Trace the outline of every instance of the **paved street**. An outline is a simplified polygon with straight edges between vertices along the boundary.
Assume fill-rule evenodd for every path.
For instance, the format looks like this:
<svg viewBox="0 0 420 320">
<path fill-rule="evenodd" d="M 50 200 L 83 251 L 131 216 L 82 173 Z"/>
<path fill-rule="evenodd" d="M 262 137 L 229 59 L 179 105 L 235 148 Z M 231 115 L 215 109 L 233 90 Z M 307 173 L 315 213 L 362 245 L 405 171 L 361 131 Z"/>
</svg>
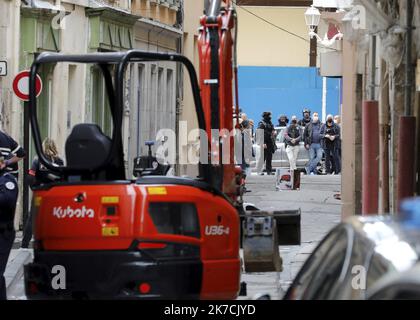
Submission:
<svg viewBox="0 0 420 320">
<path fill-rule="evenodd" d="M 254 204 L 262 210 L 273 210 L 296 209 L 300 207 L 302 211 L 301 226 L 302 241 L 301 246 L 289 246 L 280 248 L 284 269 L 283 273 L 264 273 L 244 274 L 241 280 L 247 282 L 248 295 L 239 299 L 253 298 L 257 293 L 269 293 L 273 299 L 280 299 L 305 260 L 317 244 L 330 229 L 340 221 L 340 214 L 341 206 L 340 201 L 334 199 L 333 195 L 340 191 L 340 176 L 303 176 L 300 191 L 275 191 L 275 176 L 260 176 L 252 175 L 248 180 L 248 188 L 251 192 L 246 193 L 245 201 Z M 31 260 L 32 250 L 24 249 L 18 249 L 20 245 L 21 233 L 18 233 L 16 242 L 11 254 L 6 272 L 6 280 L 8 287 L 8 299 L 25 299 L 23 283 L 23 265 Z"/>
<path fill-rule="evenodd" d="M 247 282 L 248 293 L 247 298 L 251 298 L 260 293 L 269 293 L 272 299 L 280 299 L 306 259 L 326 233 L 335 225 L 340 222 L 341 202 L 332 197 L 341 190 L 341 176 L 302 176 L 301 187 L 300 191 L 275 191 L 275 176 L 259 176 L 253 175 L 247 179 L 247 187 L 251 192 L 246 193 L 245 201 L 252 203 L 262 210 L 280 210 L 301 208 L 302 213 L 301 220 L 301 235 L 302 239 L 301 246 L 280 246 L 280 252 L 283 262 L 284 269 L 282 273 L 264 273 L 244 274 L 242 280 Z"/>
</svg>

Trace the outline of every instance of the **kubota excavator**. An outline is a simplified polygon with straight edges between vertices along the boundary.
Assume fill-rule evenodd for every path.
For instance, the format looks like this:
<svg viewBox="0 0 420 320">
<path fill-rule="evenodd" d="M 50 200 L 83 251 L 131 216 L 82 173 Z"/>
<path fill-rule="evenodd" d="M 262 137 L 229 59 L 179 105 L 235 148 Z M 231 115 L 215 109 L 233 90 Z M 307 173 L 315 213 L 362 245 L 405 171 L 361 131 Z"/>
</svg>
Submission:
<svg viewBox="0 0 420 320">
<path fill-rule="evenodd" d="M 40 161 L 46 168 L 63 176 L 63 181 L 40 186 L 35 189 L 33 199 L 34 241 L 34 261 L 25 266 L 25 288 L 28 299 L 105 298 L 129 299 L 134 298 L 235 299 L 239 294 L 241 270 L 240 243 L 244 246 L 245 271 L 280 271 L 278 243 L 296 244 L 300 242 L 300 212 L 276 212 L 247 211 L 242 202 L 241 171 L 233 162 L 233 138 L 229 149 L 231 162 L 224 164 L 219 156 L 221 141 L 212 141 L 211 129 L 233 129 L 233 82 L 235 72 L 233 32 L 236 24 L 236 12 L 231 1 L 209 0 L 199 33 L 200 77 L 198 81 L 192 62 L 180 54 L 136 51 L 74 55 L 43 53 L 36 58 L 30 69 L 30 119 L 34 145 Z M 196 179 L 171 176 L 147 174 L 132 180 L 126 178 L 124 162 L 122 131 L 124 104 L 124 82 L 127 68 L 130 64 L 151 61 L 171 61 L 182 64 L 189 74 L 199 128 L 207 132 L 209 139 L 200 140 L 202 150 L 208 150 L 207 161 L 199 162 L 199 175 Z M 100 68 L 104 79 L 113 125 L 111 138 L 104 134 L 98 125 L 85 123 L 74 126 L 65 144 L 66 166 L 55 167 L 43 152 L 37 114 L 37 102 L 35 94 L 35 77 L 42 65 L 62 62 L 92 64 Z M 61 267 L 65 272 L 65 283 L 56 283 L 55 276 Z"/>
</svg>

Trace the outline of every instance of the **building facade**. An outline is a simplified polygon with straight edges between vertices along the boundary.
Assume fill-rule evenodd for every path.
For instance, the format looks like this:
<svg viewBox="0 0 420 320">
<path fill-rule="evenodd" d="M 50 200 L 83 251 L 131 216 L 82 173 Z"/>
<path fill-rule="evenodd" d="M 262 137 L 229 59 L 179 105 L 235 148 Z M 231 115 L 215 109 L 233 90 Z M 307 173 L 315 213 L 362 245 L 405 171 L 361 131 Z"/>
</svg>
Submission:
<svg viewBox="0 0 420 320">
<path fill-rule="evenodd" d="M 181 52 L 183 33 L 182 28 L 183 8 L 181 0 L 128 0 L 124 1 L 82 0 L 51 1 L 43 0 L 31 0 L 19 1 L 0 0 L 0 61 L 6 61 L 8 68 L 7 76 L 0 76 L 0 117 L 1 128 L 23 144 L 23 104 L 14 96 L 12 88 L 13 77 L 20 71 L 28 69 L 36 56 L 42 52 L 57 52 L 71 54 L 122 51 L 137 49 L 156 52 Z M 102 75 L 97 67 L 90 65 L 61 63 L 53 66 L 46 65 L 41 67 L 40 74 L 43 84 L 43 89 L 38 101 L 38 115 L 42 137 L 52 137 L 57 143 L 60 153 L 64 155 L 65 140 L 76 123 L 90 122 L 99 124 L 105 133 L 110 135 L 112 130 L 111 117 Z M 144 146 L 145 141 L 154 140 L 160 128 L 176 129 L 177 107 L 181 74 L 175 63 L 156 62 L 156 63 L 133 64 L 127 71 L 123 136 L 127 176 L 132 177 L 133 158 L 147 152 Z M 32 144 L 28 149 L 30 159 L 35 156 Z"/>
<path fill-rule="evenodd" d="M 420 102 L 419 87 L 415 85 L 415 73 L 419 74 L 420 42 L 420 30 L 409 26 L 407 20 L 411 21 L 412 26 L 417 26 L 420 19 L 420 7 L 417 1 L 411 1 L 412 8 L 407 8 L 408 1 L 385 1 L 356 0 L 337 2 L 336 8 L 327 8 L 330 13 L 325 14 L 324 18 L 336 21 L 344 35 L 342 43 L 343 109 L 342 122 L 342 217 L 361 214 L 398 214 L 401 201 L 407 197 L 418 195 L 420 191 L 419 174 L 419 128 Z M 332 2 L 319 0 L 313 3 L 321 8 L 323 4 Z M 335 12 L 338 7 L 342 12 Z M 407 19 L 409 13 L 412 17 Z"/>
</svg>

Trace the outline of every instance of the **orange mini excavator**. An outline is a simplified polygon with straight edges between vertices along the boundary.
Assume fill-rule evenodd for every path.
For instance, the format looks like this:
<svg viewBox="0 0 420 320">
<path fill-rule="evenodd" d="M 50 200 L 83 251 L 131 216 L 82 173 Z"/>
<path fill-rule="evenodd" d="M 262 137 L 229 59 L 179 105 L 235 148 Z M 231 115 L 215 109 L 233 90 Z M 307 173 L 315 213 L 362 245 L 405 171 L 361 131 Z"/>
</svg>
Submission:
<svg viewBox="0 0 420 320">
<path fill-rule="evenodd" d="M 286 213 L 280 219 L 276 213 L 244 210 L 241 198 L 241 172 L 233 163 L 233 140 L 229 149 L 231 161 L 226 164 L 213 159 L 221 149 L 211 139 L 211 129 L 233 129 L 233 81 L 235 70 L 233 59 L 234 38 L 232 34 L 235 27 L 236 12 L 231 1 L 210 1 L 201 22 L 199 43 L 200 63 L 200 77 L 198 81 L 193 65 L 188 59 L 179 54 L 136 51 L 74 55 L 43 53 L 36 58 L 30 70 L 30 119 L 35 149 L 42 165 L 63 177 L 62 181 L 39 186 L 34 191 L 32 215 L 34 230 L 34 261 L 25 266 L 25 291 L 29 299 L 85 299 L 179 298 L 200 299 L 234 299 L 239 295 L 241 270 L 240 243 L 244 245 L 244 258 L 250 257 L 249 271 L 255 271 L 258 260 L 263 262 L 264 270 L 279 270 L 278 243 L 296 243 L 300 241 L 300 231 L 290 221 L 301 215 Z M 207 161 L 199 162 L 199 176 L 195 179 L 153 174 L 141 175 L 135 180 L 127 180 L 125 172 L 122 133 L 125 91 L 124 82 L 129 64 L 149 61 L 172 61 L 183 65 L 189 74 L 199 128 L 207 132 L 209 138 L 200 141 L 203 150 L 210 150 L 206 153 Z M 97 66 L 103 75 L 113 126 L 112 135 L 107 137 L 97 124 L 82 123 L 74 126 L 65 144 L 66 165 L 61 167 L 54 166 L 44 153 L 37 115 L 37 102 L 35 92 L 35 78 L 42 65 L 64 63 L 92 64 Z M 285 232 L 279 232 L 283 224 Z"/>
</svg>

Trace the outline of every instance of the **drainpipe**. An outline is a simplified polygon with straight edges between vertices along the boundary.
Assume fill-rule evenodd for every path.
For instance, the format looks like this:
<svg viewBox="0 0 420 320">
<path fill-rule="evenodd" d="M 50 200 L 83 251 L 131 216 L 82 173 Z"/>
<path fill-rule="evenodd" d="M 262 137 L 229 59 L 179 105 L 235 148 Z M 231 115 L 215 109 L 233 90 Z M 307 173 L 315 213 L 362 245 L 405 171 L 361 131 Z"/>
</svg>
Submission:
<svg viewBox="0 0 420 320">
<path fill-rule="evenodd" d="M 414 195 L 415 185 L 415 145 L 416 123 L 416 118 L 412 114 L 412 95 L 413 79 L 412 50 L 412 36 L 413 4 L 413 0 L 406 0 L 406 15 L 405 64 L 405 86 L 404 109 L 404 116 L 401 116 L 399 122 L 399 128 L 398 153 L 399 157 L 398 162 L 398 181 L 397 188 L 398 210 L 403 199 Z"/>
</svg>

